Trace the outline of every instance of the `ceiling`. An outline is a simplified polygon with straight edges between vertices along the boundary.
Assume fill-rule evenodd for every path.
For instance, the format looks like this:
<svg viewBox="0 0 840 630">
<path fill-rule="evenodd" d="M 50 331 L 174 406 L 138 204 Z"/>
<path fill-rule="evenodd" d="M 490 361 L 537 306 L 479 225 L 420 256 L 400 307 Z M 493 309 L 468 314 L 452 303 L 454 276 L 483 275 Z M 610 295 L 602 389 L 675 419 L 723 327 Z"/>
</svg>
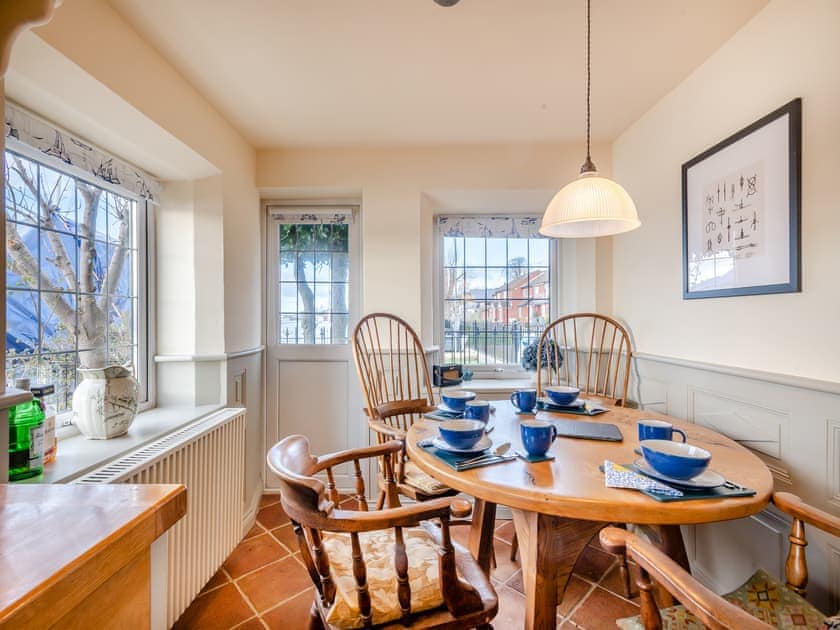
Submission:
<svg viewBox="0 0 840 630">
<path fill-rule="evenodd" d="M 585 6 L 583 0 L 464 0 L 446 9 L 428 0 L 109 0 L 116 10 L 178 69 L 256 147 L 300 145 L 387 145 L 573 141 L 584 137 L 584 65 Z M 594 139 L 611 140 L 673 88 L 766 4 L 767 0 L 594 0 L 592 11 L 592 122 Z"/>
</svg>

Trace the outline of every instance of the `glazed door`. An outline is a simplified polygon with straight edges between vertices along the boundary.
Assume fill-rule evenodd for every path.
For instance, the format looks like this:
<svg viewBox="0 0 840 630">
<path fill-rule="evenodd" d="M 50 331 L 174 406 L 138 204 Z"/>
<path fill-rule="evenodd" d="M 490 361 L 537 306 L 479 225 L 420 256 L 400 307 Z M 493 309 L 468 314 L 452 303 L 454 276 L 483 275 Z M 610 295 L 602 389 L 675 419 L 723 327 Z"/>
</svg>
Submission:
<svg viewBox="0 0 840 630">
<path fill-rule="evenodd" d="M 265 443 L 267 449 L 287 435 L 302 434 L 309 438 L 313 453 L 320 454 L 367 444 L 367 429 L 363 418 L 361 396 L 353 362 L 350 337 L 358 316 L 360 297 L 360 266 L 358 208 L 348 206 L 288 207 L 268 204 L 267 209 L 267 252 L 268 328 Z M 354 488 L 342 470 L 336 481 L 341 488 Z M 266 470 L 266 489 L 277 489 L 277 479 Z"/>
</svg>

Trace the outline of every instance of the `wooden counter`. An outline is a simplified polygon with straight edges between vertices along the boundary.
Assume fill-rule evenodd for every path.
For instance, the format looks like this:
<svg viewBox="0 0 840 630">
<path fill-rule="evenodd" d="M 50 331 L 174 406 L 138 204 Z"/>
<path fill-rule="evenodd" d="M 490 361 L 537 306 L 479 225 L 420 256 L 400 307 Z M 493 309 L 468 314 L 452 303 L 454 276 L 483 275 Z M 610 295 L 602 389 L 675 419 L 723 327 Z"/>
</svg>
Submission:
<svg viewBox="0 0 840 630">
<path fill-rule="evenodd" d="M 150 545 L 186 513 L 186 489 L 180 485 L 34 485 L 0 485 L 0 628 L 85 627 L 149 628 L 151 607 L 150 570 Z"/>
</svg>

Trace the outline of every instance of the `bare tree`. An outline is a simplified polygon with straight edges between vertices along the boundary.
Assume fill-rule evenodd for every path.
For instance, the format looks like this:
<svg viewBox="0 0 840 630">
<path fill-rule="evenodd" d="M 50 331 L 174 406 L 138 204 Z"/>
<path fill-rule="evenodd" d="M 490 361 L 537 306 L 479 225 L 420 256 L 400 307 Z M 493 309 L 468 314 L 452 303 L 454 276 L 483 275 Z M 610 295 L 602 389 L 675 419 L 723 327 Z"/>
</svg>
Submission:
<svg viewBox="0 0 840 630">
<path fill-rule="evenodd" d="M 51 186 L 45 186 L 45 179 L 41 178 L 41 185 L 22 159 L 7 153 L 6 166 L 21 184 L 19 188 L 12 184 L 12 177 L 6 176 L 7 213 L 34 225 L 40 225 L 42 237 L 48 245 L 51 255 L 40 257 L 56 269 L 61 282 L 56 282 L 38 261 L 38 252 L 31 249 L 25 242 L 16 223 L 7 223 L 7 252 L 9 269 L 20 277 L 28 288 L 41 290 L 41 298 L 53 312 L 63 328 L 77 338 L 81 367 L 93 368 L 106 366 L 106 336 L 108 312 L 113 306 L 109 298 L 114 294 L 126 261 L 129 243 L 132 200 L 111 194 L 111 219 L 119 226 L 109 238 L 111 245 L 106 264 L 96 264 L 100 255 L 95 245 L 98 214 L 103 211 L 105 190 L 68 176 L 59 176 Z M 75 227 L 61 213 L 60 200 L 74 187 L 80 202 Z M 73 232 L 75 228 L 78 244 L 78 274 L 72 265 L 73 258 L 58 230 Z M 24 200 L 28 193 L 36 200 L 31 208 Z M 75 307 L 69 296 L 78 301 Z"/>
</svg>

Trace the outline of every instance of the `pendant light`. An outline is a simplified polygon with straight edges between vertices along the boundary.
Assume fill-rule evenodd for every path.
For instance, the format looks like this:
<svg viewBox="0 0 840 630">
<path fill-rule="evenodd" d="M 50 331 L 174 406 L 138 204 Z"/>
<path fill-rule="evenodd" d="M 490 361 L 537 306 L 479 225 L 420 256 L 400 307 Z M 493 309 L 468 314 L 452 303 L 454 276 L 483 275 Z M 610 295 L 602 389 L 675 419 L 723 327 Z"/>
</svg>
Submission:
<svg viewBox="0 0 840 630">
<path fill-rule="evenodd" d="M 597 237 L 617 234 L 633 230 L 641 225 L 634 202 L 624 188 L 615 182 L 599 175 L 590 155 L 590 101 L 591 67 L 590 57 L 591 39 L 591 0 L 586 0 L 586 71 L 587 75 L 586 96 L 586 157 L 577 179 L 563 187 L 553 198 L 546 209 L 539 232 L 545 236 L 559 238 Z"/>
</svg>

